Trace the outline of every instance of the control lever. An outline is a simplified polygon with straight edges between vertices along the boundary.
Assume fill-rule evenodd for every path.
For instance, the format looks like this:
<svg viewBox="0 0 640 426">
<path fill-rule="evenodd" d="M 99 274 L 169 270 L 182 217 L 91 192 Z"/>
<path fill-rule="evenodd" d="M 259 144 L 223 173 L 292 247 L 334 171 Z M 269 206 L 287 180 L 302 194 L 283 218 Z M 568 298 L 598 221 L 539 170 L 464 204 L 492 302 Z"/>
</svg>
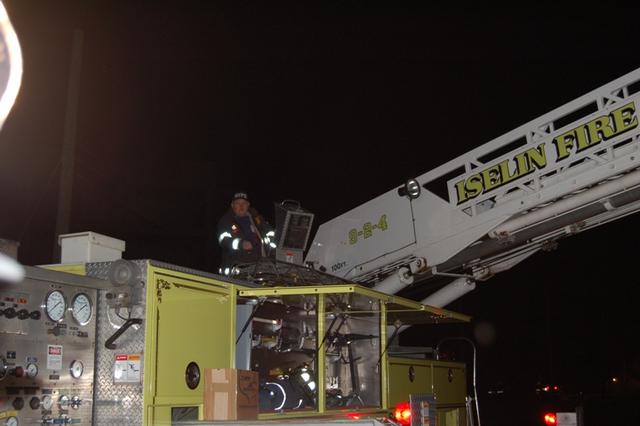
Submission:
<svg viewBox="0 0 640 426">
<path fill-rule="evenodd" d="M 130 318 L 132 319 L 127 319 L 125 323 L 110 337 L 106 340 L 105 345 L 106 349 L 115 350 L 117 346 L 115 345 L 115 341 L 129 328 L 133 325 L 137 325 L 142 324 L 142 319 L 136 318 Z"/>
<path fill-rule="evenodd" d="M 77 410 L 80 406 L 82 403 L 82 401 L 79 396 L 76 395 L 71 398 L 71 406 L 72 408 Z"/>
</svg>

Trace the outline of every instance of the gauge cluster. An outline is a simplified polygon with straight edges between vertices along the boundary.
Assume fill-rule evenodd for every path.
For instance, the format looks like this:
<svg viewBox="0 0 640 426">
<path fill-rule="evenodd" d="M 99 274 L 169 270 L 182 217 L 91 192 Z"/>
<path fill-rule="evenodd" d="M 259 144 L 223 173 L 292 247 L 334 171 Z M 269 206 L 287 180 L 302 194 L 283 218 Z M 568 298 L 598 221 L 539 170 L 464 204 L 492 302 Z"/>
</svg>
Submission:
<svg viewBox="0 0 640 426">
<path fill-rule="evenodd" d="M 52 322 L 62 322 L 65 318 L 65 314 L 69 312 L 72 319 L 79 325 L 83 326 L 89 323 L 93 315 L 93 305 L 90 297 L 85 293 L 80 292 L 74 295 L 70 303 L 67 302 L 68 299 L 62 291 L 58 290 L 53 290 L 47 294 L 43 305 L 46 315 Z"/>
</svg>

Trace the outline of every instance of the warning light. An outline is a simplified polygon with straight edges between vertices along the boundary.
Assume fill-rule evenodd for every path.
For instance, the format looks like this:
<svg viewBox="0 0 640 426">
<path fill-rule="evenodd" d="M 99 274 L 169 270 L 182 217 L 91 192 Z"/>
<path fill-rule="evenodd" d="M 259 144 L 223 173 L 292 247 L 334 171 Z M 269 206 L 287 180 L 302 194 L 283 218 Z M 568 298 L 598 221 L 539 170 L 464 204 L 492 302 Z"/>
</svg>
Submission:
<svg viewBox="0 0 640 426">
<path fill-rule="evenodd" d="M 394 411 L 394 417 L 396 421 L 400 424 L 404 426 L 409 426 L 411 423 L 411 410 L 410 406 L 408 402 L 402 402 L 397 404 Z"/>
<path fill-rule="evenodd" d="M 613 383 L 617 383 L 618 382 L 618 378 L 617 377 L 613 377 L 612 380 Z"/>
<path fill-rule="evenodd" d="M 358 413 L 347 413 L 347 417 L 352 420 L 359 420 L 361 419 L 361 415 Z"/>
<path fill-rule="evenodd" d="M 559 389 L 560 388 L 556 385 L 554 385 L 553 388 L 554 391 L 558 391 Z"/>
<path fill-rule="evenodd" d="M 544 419 L 545 425 L 550 425 L 548 426 L 557 425 L 557 419 L 555 414 L 553 413 L 548 413 L 544 415 Z"/>
</svg>

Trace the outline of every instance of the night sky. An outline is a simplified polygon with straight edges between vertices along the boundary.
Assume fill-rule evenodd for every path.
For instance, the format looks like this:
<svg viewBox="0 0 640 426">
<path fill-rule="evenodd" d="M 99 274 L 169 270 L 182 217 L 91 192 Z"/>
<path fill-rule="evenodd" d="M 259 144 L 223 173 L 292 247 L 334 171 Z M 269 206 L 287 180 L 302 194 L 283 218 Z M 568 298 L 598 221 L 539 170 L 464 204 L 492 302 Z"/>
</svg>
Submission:
<svg viewBox="0 0 640 426">
<path fill-rule="evenodd" d="M 18 99 L 0 135 L 0 192 L 4 206 L 0 221 L 0 237 L 21 241 L 19 260 L 26 265 L 52 263 L 61 153 L 73 29 L 84 31 L 70 232 L 91 230 L 127 241 L 125 258 L 151 258 L 209 271 L 215 271 L 219 257 L 214 228 L 236 189 L 249 191 L 253 205 L 272 221 L 274 202 L 293 198 L 316 214 L 316 226 L 340 214 L 640 66 L 640 26 L 633 11 L 610 8 L 442 9 L 435 6 L 396 9 L 367 7 L 364 2 L 329 6 L 255 7 L 249 3 L 189 2 L 43 2 L 12 0 L 5 3 L 23 48 L 24 76 Z M 554 252 L 537 254 L 511 270 L 495 277 L 449 307 L 474 316 L 474 323 L 491 323 L 497 335 L 492 344 L 478 347 L 482 382 L 551 380 L 581 389 L 598 390 L 637 353 L 638 320 L 637 229 L 640 218 L 633 216 L 564 240 Z M 403 337 L 413 343 L 430 344 L 426 329 L 416 328 Z"/>
</svg>

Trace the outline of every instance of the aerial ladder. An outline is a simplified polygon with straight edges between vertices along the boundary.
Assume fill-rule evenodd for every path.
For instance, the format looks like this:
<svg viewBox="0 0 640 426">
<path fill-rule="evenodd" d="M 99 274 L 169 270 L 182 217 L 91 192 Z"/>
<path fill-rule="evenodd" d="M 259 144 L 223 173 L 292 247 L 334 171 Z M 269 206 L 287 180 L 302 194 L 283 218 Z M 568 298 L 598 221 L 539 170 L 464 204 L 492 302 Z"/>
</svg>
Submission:
<svg viewBox="0 0 640 426">
<path fill-rule="evenodd" d="M 422 303 L 442 307 L 475 288 L 476 282 L 486 280 L 498 273 L 509 269 L 538 251 L 555 247 L 560 239 L 635 213 L 640 209 L 640 127 L 638 121 L 640 102 L 640 68 L 617 79 L 397 187 L 321 225 L 304 260 L 308 265 L 391 294 L 397 293 L 407 286 L 444 279 L 451 281 L 423 299 Z"/>
</svg>

